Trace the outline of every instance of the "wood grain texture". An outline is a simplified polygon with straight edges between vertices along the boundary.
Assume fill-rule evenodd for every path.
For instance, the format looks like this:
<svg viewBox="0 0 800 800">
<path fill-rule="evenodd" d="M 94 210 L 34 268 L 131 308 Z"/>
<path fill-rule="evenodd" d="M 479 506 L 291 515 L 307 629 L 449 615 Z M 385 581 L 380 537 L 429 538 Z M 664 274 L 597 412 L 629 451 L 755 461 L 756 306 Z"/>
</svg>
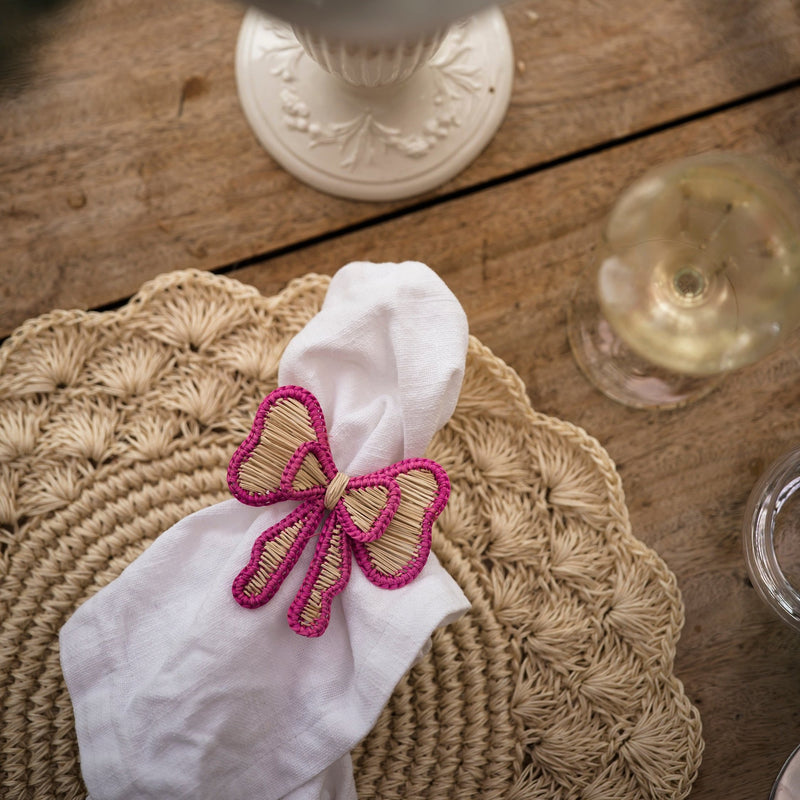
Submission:
<svg viewBox="0 0 800 800">
<path fill-rule="evenodd" d="M 745 106 L 534 174 L 516 181 L 230 274 L 268 293 L 278 291 L 287 279 L 311 270 L 331 273 L 350 260 L 422 260 L 437 270 L 465 306 L 472 332 L 523 376 L 535 409 L 581 425 L 608 449 L 622 476 L 635 534 L 658 552 L 677 575 L 686 608 L 686 626 L 679 645 L 676 672 L 702 714 L 707 753 L 691 798 L 741 800 L 767 796 L 783 760 L 800 741 L 800 637 L 771 615 L 749 584 L 742 554 L 740 531 L 745 502 L 756 479 L 771 461 L 800 441 L 800 332 L 774 356 L 728 376 L 713 394 L 686 409 L 669 412 L 632 411 L 606 399 L 586 382 L 571 357 L 566 335 L 566 306 L 573 283 L 589 259 L 604 215 L 621 189 L 651 164 L 718 146 L 760 154 L 800 181 L 800 90 Z"/>
<path fill-rule="evenodd" d="M 283 172 L 258 144 L 239 109 L 233 72 L 234 47 L 244 9 L 225 0 L 77 0 L 47 22 L 41 44 L 31 55 L 30 70 L 0 94 L 0 234 L 4 257 L 0 280 L 0 336 L 27 318 L 55 307 L 98 307 L 132 294 L 142 281 L 161 272 L 184 267 L 217 268 L 360 224 L 414 203 L 374 204 L 346 201 L 314 192 Z M 611 0 L 576 0 L 567 7 L 555 0 L 530 0 L 506 5 L 518 66 L 509 114 L 496 137 L 474 164 L 434 195 L 473 186 L 785 83 L 800 76 L 800 11 L 794 0 L 673 0 L 667 3 L 631 0 L 623 11 Z"/>
</svg>

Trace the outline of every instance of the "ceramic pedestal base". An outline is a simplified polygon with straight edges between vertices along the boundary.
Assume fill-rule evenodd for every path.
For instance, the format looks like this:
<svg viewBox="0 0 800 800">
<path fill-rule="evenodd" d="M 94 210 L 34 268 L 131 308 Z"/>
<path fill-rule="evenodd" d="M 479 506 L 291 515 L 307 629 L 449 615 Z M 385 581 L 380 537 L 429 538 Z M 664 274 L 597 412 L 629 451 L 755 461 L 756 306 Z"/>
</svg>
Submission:
<svg viewBox="0 0 800 800">
<path fill-rule="evenodd" d="M 329 73 L 308 56 L 290 27 L 252 10 L 247 12 L 240 32 L 236 56 L 236 75 L 240 99 L 247 119 L 262 145 L 287 171 L 319 190 L 348 198 L 375 201 L 397 199 L 429 191 L 456 175 L 476 157 L 496 132 L 507 110 L 513 79 L 513 49 L 502 12 L 495 8 L 453 25 L 435 55 L 405 80 L 374 88 L 353 86 Z"/>
</svg>

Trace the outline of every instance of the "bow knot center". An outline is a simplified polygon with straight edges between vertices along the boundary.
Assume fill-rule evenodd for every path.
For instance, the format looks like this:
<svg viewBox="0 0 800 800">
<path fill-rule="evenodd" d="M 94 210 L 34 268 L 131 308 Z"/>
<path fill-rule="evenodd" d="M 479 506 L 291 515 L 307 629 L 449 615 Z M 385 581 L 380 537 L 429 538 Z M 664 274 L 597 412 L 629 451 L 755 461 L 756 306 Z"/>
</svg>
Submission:
<svg viewBox="0 0 800 800">
<path fill-rule="evenodd" d="M 345 493 L 346 487 L 350 479 L 348 475 L 342 472 L 338 472 L 331 481 L 327 487 L 324 499 L 324 505 L 327 510 L 332 510 Z"/>
</svg>

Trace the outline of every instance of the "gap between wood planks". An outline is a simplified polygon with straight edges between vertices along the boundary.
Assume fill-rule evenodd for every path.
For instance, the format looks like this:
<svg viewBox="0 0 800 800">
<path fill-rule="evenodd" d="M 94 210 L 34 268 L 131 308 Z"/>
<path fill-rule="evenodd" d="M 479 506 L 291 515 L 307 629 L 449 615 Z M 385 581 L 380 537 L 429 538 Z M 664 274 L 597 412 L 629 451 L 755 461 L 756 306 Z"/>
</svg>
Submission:
<svg viewBox="0 0 800 800">
<path fill-rule="evenodd" d="M 596 155 L 699 120 L 721 114 L 736 108 L 800 88 L 800 76 L 790 81 L 723 103 L 618 137 L 550 159 L 541 163 L 437 196 L 414 202 L 402 208 L 385 213 L 330 231 L 270 250 L 209 270 L 215 274 L 222 275 L 280 257 L 378 225 L 413 214 L 566 164 Z M 128 303 L 132 297 L 127 296 L 118 300 L 94 307 L 90 310 L 101 312 L 115 310 Z M 0 337 L 1 344 L 8 337 Z"/>
</svg>

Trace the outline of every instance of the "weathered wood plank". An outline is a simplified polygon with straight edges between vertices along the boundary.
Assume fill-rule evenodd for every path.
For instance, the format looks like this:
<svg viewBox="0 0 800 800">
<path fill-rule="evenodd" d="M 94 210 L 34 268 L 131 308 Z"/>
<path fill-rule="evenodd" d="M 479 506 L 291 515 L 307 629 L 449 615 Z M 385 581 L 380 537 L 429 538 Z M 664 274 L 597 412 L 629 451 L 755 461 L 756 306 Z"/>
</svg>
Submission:
<svg viewBox="0 0 800 800">
<path fill-rule="evenodd" d="M 25 319 L 54 307 L 95 307 L 130 295 L 142 281 L 162 271 L 185 267 L 215 268 L 363 222 L 409 204 L 366 204 L 335 199 L 307 188 L 283 172 L 255 141 L 239 107 L 233 73 L 234 47 L 244 8 L 223 0 L 178 0 L 168 4 L 147 0 L 77 0 L 48 23 L 49 35 L 32 55 L 29 75 L 0 95 L 0 239 L 3 243 L 3 267 L 0 271 L 0 336 Z M 532 0 L 506 5 L 518 66 L 511 108 L 499 133 L 473 165 L 437 193 L 471 186 L 800 77 L 800 12 L 793 0 L 733 0 L 724 4 L 681 0 L 666 3 L 632 0 L 623 10 L 610 0 L 577 0 L 566 7 L 554 0 Z"/>
<path fill-rule="evenodd" d="M 705 149 L 725 147 L 764 155 L 800 181 L 800 89 L 562 165 L 522 179 L 231 274 L 272 294 L 290 278 L 312 270 L 331 273 L 350 260 L 422 260 L 438 270 L 466 308 L 472 332 L 521 374 L 536 409 L 582 425 L 607 448 L 621 470 L 635 534 L 658 551 L 677 575 L 686 607 L 686 626 L 679 646 L 676 672 L 703 716 L 707 753 L 691 798 L 741 800 L 766 796 L 782 762 L 800 740 L 800 638 L 766 610 L 747 581 L 739 533 L 746 499 L 759 474 L 776 457 L 800 440 L 800 332 L 778 354 L 729 376 L 714 393 L 687 409 L 660 413 L 629 410 L 604 398 L 585 381 L 572 359 L 566 336 L 566 304 L 574 281 L 590 258 L 603 216 L 621 189 L 651 164 Z"/>
</svg>

